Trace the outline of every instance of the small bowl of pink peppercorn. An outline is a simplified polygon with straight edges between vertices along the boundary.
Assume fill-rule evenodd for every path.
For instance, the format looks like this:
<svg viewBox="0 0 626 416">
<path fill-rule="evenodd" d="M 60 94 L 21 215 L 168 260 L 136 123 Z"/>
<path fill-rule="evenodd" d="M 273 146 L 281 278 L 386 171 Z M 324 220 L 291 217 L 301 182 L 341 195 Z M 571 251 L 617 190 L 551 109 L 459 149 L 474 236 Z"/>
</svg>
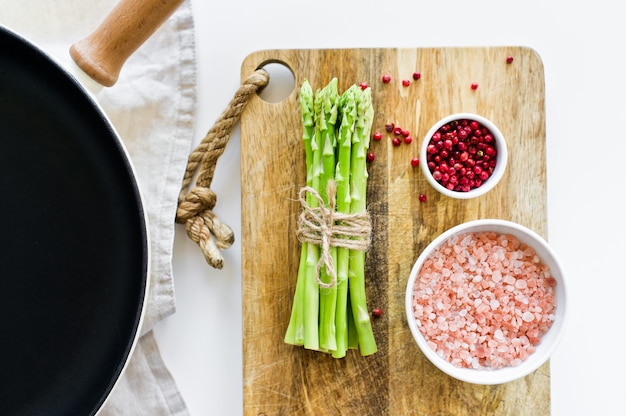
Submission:
<svg viewBox="0 0 626 416">
<path fill-rule="evenodd" d="M 466 222 L 447 230 L 432 241 L 420 255 L 412 268 L 406 288 L 405 303 L 408 324 L 414 339 L 425 356 L 441 371 L 461 381 L 485 385 L 503 384 L 526 376 L 545 364 L 562 339 L 567 313 L 567 289 L 562 267 L 553 250 L 543 238 L 530 229 L 513 222 L 496 219 L 483 219 Z"/>
<path fill-rule="evenodd" d="M 467 199 L 481 196 L 497 185 L 506 170 L 508 155 L 506 142 L 501 132 L 491 121 L 479 115 L 470 113 L 457 113 L 445 117 L 432 126 L 422 141 L 420 157 L 422 170 L 429 183 L 437 190 L 448 197 L 460 199 Z"/>
</svg>

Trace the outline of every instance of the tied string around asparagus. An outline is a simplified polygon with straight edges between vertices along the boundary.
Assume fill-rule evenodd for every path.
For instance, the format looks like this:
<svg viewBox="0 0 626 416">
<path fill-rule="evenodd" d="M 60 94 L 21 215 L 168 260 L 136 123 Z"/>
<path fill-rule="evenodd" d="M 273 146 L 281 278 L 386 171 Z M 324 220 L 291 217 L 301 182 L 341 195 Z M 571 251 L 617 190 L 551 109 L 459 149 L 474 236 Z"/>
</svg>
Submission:
<svg viewBox="0 0 626 416">
<path fill-rule="evenodd" d="M 316 269 L 316 278 L 320 287 L 329 288 L 335 286 L 337 282 L 337 275 L 330 247 L 341 247 L 353 250 L 364 251 L 368 249 L 371 239 L 371 225 L 369 213 L 365 211 L 360 213 L 344 213 L 335 211 L 336 184 L 332 180 L 328 182 L 327 193 L 329 203 L 326 207 L 320 194 L 314 188 L 307 186 L 300 189 L 299 198 L 303 210 L 298 219 L 298 226 L 296 233 L 299 241 L 320 245 L 321 253 Z M 321 266 L 325 266 L 326 273 L 331 278 L 328 283 L 323 282 L 320 276 Z M 312 208 L 306 200 L 307 193 L 317 200 L 318 206 Z"/>
<path fill-rule="evenodd" d="M 217 161 L 224 151 L 233 130 L 250 98 L 260 89 L 267 85 L 269 81 L 269 75 L 264 69 L 259 69 L 244 81 L 223 113 L 189 157 L 178 200 L 178 206 L 176 214 L 176 222 L 185 225 L 187 233 L 191 240 L 197 243 L 208 264 L 217 269 L 222 269 L 224 262 L 220 249 L 229 248 L 234 241 L 234 233 L 230 227 L 220 221 L 213 211 L 217 200 L 215 192 L 210 189 Z M 190 190 L 191 185 L 197 174 L 195 187 Z"/>
</svg>

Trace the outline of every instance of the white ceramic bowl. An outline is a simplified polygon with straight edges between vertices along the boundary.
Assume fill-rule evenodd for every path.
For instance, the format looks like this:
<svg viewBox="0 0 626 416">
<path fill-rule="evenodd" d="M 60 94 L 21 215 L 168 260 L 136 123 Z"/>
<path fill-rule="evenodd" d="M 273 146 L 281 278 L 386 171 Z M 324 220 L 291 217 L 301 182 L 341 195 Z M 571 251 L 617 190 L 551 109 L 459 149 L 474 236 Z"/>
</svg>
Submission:
<svg viewBox="0 0 626 416">
<path fill-rule="evenodd" d="M 456 113 L 443 118 L 433 125 L 424 137 L 422 141 L 420 153 L 420 165 L 423 172 L 430 185 L 442 194 L 452 198 L 461 199 L 469 199 L 483 195 L 497 185 L 505 172 L 508 159 L 508 152 L 506 142 L 500 130 L 489 120 L 479 115 L 471 113 Z M 434 134 L 443 126 L 453 121 L 465 119 L 476 121 L 488 129 L 491 133 L 494 139 L 497 152 L 496 157 L 496 165 L 489 178 L 483 181 L 481 185 L 468 191 L 456 190 L 451 190 L 444 186 L 434 178 L 429 168 L 427 159 L 428 155 L 428 146 Z"/>
<path fill-rule="evenodd" d="M 565 326 L 567 311 L 567 294 L 565 278 L 561 265 L 553 251 L 546 241 L 533 231 L 516 223 L 495 219 L 486 219 L 467 222 L 451 228 L 433 240 L 419 256 L 412 269 L 407 283 L 405 303 L 407 319 L 411 332 L 420 349 L 431 362 L 442 371 L 457 379 L 475 384 L 490 385 L 506 383 L 523 377 L 533 372 L 548 360 L 562 337 Z M 452 236 L 469 232 L 479 232 L 481 231 L 493 231 L 499 234 L 510 234 L 517 237 L 519 241 L 533 248 L 544 264 L 550 268 L 552 276 L 556 281 L 555 291 L 556 305 L 554 312 L 554 320 L 550 328 L 542 337 L 534 352 L 518 365 L 503 367 L 498 369 L 480 368 L 476 369 L 457 367 L 434 351 L 428 344 L 419 327 L 413 312 L 413 306 L 414 286 L 418 275 L 425 261 L 435 249 Z"/>
</svg>

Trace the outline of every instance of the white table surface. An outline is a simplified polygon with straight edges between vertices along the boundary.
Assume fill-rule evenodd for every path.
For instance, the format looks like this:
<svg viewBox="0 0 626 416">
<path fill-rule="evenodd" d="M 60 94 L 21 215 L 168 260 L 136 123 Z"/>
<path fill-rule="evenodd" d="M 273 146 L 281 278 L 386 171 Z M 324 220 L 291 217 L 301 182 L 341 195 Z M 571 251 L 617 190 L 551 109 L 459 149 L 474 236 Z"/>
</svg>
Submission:
<svg viewBox="0 0 626 416">
<path fill-rule="evenodd" d="M 544 63 L 546 89 L 548 208 L 548 239 L 564 263 L 569 285 L 571 317 L 567 333 L 551 361 L 552 415 L 626 415 L 626 360 L 614 358 L 624 350 L 626 274 L 621 263 L 626 257 L 626 225 L 623 204 L 616 191 L 626 190 L 623 180 L 626 151 L 626 70 L 624 63 L 626 28 L 618 1 L 557 1 L 535 0 L 508 2 L 493 0 L 455 1 L 331 1 L 301 2 L 273 0 L 247 2 L 194 0 L 199 75 L 196 144 L 203 137 L 231 99 L 240 82 L 240 66 L 245 56 L 259 49 L 283 49 L 349 47 L 527 46 L 537 50 Z M 240 240 L 225 253 L 226 265 L 221 272 L 208 267 L 194 243 L 188 240 L 183 229 L 179 227 L 175 245 L 174 265 L 178 312 L 157 326 L 156 334 L 164 358 L 176 380 L 193 416 L 243 414 L 242 360 L 241 265 Z M 241 236 L 239 137 L 237 129 L 218 165 L 213 186 L 218 196 L 217 214 Z"/>
</svg>

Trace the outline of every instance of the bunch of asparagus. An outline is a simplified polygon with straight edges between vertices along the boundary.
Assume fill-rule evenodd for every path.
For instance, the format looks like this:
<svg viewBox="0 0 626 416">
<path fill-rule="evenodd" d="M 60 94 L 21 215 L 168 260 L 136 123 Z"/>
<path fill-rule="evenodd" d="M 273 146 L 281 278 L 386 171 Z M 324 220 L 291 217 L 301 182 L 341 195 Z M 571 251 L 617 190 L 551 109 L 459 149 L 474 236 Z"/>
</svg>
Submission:
<svg viewBox="0 0 626 416">
<path fill-rule="evenodd" d="M 307 186 L 319 194 L 321 201 L 309 193 L 305 196 L 307 205 L 312 208 L 319 207 L 320 202 L 340 213 L 357 214 L 366 212 L 366 189 L 368 176 L 366 159 L 374 113 L 370 88 L 353 85 L 342 93 L 338 93 L 338 81 L 335 77 L 323 88 L 314 93 L 310 84 L 306 79 L 300 89 L 300 101 L 307 173 L 306 178 Z M 298 274 L 291 316 L 284 340 L 286 343 L 332 354 L 336 358 L 344 357 L 349 349 L 358 349 L 363 356 L 377 352 L 366 301 L 365 282 L 365 251 L 330 245 L 329 250 L 335 272 L 329 273 L 328 268 L 318 266 L 322 254 L 320 244 L 302 242 Z M 336 189 L 336 200 L 329 199 L 329 182 L 334 182 Z"/>
</svg>

